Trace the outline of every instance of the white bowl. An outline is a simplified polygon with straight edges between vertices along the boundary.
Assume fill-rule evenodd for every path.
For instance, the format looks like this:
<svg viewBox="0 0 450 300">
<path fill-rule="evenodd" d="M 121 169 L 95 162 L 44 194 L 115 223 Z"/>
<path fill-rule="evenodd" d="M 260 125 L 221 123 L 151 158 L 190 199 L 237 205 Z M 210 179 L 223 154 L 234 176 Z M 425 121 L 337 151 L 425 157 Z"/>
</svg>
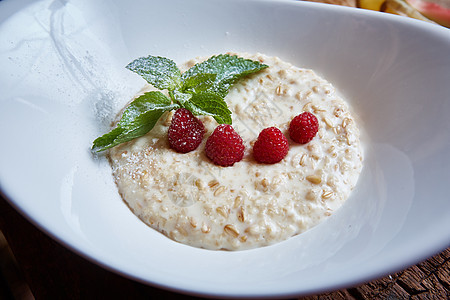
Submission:
<svg viewBox="0 0 450 300">
<path fill-rule="evenodd" d="M 0 152 L 0 189 L 9 201 L 40 228 L 76 252 L 108 269 L 144 283 L 192 294 L 215 296 L 280 297 L 314 293 L 356 285 L 410 266 L 448 247 L 450 238 L 450 30 L 412 19 L 350 8 L 293 1 L 182 0 L 168 1 L 91 1 L 87 0 L 57 1 L 7 0 L 0 3 L 0 134 L 3 143 Z M 300 67 L 312 68 L 335 85 L 349 100 L 360 117 L 367 136 L 364 168 L 357 188 L 345 205 L 327 221 L 305 233 L 273 246 L 248 251 L 230 252 L 202 250 L 176 243 L 146 226 L 133 215 L 118 195 L 106 158 L 93 156 L 90 151 L 92 141 L 106 131 L 114 115 L 143 84 L 142 80 L 124 68 L 132 59 L 150 54 L 168 57 L 180 62 L 193 57 L 222 53 L 228 51 L 260 52 L 277 56 Z"/>
</svg>

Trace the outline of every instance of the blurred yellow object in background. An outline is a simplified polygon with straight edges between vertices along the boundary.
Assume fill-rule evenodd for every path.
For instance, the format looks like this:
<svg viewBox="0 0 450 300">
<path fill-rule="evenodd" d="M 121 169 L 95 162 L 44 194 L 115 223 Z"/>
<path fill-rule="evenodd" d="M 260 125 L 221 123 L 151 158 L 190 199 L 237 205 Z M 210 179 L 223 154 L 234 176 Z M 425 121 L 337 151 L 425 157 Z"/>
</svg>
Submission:
<svg viewBox="0 0 450 300">
<path fill-rule="evenodd" d="M 357 2 L 357 6 L 360 8 L 368 9 L 371 10 L 380 11 L 381 6 L 385 0 L 358 0 Z"/>
<path fill-rule="evenodd" d="M 401 15 L 421 20 L 435 23 L 423 15 L 417 10 L 406 2 L 407 1 L 399 0 L 386 0 L 381 6 L 380 11 L 395 14 Z"/>
<path fill-rule="evenodd" d="M 394 14 L 405 16 L 425 21 L 435 23 L 435 22 L 429 19 L 423 15 L 416 9 L 407 2 L 403 0 L 357 0 L 357 6 L 360 8 L 374 10 Z"/>
</svg>

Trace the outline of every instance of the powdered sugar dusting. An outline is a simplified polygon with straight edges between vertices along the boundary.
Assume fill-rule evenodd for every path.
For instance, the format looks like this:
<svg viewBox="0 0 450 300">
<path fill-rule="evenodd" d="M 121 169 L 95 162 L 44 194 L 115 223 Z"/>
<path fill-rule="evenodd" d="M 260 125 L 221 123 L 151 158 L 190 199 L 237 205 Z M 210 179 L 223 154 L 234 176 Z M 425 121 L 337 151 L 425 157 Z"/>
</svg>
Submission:
<svg viewBox="0 0 450 300">
<path fill-rule="evenodd" d="M 270 66 L 266 69 L 251 76 L 233 87 L 226 98 L 228 105 L 233 113 L 233 126 L 245 143 L 244 159 L 230 167 L 221 167 L 212 163 L 205 154 L 205 141 L 217 125 L 212 117 L 201 117 L 206 131 L 202 144 L 194 151 L 184 154 L 178 153 L 169 148 L 167 133 L 172 114 L 166 112 L 151 131 L 143 137 L 111 149 L 110 158 L 119 192 L 132 210 L 145 223 L 176 241 L 198 247 L 213 249 L 239 250 L 271 245 L 306 231 L 328 217 L 344 203 L 355 186 L 362 168 L 362 151 L 357 124 L 348 105 L 338 94 L 332 85 L 316 75 L 313 71 L 297 68 L 277 58 L 258 54 L 254 55 L 242 54 L 246 58 L 258 60 Z M 319 130 L 316 137 L 310 142 L 304 145 L 290 143 L 289 152 L 281 162 L 271 165 L 259 164 L 253 158 L 251 148 L 262 128 L 276 126 L 287 136 L 290 119 L 304 111 L 311 112 L 319 119 Z M 191 66 L 196 60 L 185 63 Z"/>
</svg>

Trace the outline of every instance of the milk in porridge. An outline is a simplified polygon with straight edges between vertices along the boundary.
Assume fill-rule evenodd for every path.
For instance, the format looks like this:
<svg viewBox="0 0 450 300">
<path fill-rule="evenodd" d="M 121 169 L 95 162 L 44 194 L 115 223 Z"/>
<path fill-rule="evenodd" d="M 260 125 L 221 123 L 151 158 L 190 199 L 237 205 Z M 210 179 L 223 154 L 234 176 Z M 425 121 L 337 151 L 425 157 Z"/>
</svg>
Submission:
<svg viewBox="0 0 450 300">
<path fill-rule="evenodd" d="M 197 247 L 212 249 L 241 250 L 270 245 L 282 241 L 306 231 L 328 217 L 344 203 L 355 186 L 362 168 L 363 156 L 358 125 L 349 107 L 330 83 L 318 76 L 311 70 L 298 68 L 277 58 L 263 55 L 238 54 L 243 57 L 261 61 L 270 67 L 244 79 L 232 87 L 225 99 L 232 113 L 233 127 L 242 138 L 246 148 L 243 160 L 230 167 L 221 167 L 213 164 L 204 154 L 204 143 L 217 125 L 214 119 L 206 116 L 200 117 L 205 126 L 206 133 L 202 143 L 196 150 L 185 154 L 177 153 L 169 147 L 167 135 L 172 113 L 166 113 L 149 133 L 135 140 L 112 148 L 109 153 L 113 172 L 120 194 L 133 212 L 145 223 L 176 241 Z M 289 140 L 290 148 L 288 154 L 281 162 L 270 165 L 257 163 L 252 157 L 252 146 L 261 130 L 273 126 L 277 127 L 289 138 L 288 129 L 290 120 L 304 111 L 312 112 L 319 121 L 319 131 L 315 138 L 306 145 L 297 144 Z M 179 68 L 185 70 L 200 61 L 192 59 Z"/>
</svg>

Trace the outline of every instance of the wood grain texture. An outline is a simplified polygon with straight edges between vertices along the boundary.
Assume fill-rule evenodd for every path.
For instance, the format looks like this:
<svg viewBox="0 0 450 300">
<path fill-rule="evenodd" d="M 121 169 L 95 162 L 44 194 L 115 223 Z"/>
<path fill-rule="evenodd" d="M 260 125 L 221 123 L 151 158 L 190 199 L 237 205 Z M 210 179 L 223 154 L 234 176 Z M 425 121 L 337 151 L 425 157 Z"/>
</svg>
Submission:
<svg viewBox="0 0 450 300">
<path fill-rule="evenodd" d="M 302 300 L 355 299 L 428 299 L 450 299 L 450 248 L 448 248 L 441 253 L 415 266 L 413 266 L 403 271 L 369 283 L 350 289 L 329 293 L 301 298 Z M 324 3 L 338 5 L 343 5 L 353 7 L 357 7 L 357 0 L 305 0 L 307 1 Z"/>
<path fill-rule="evenodd" d="M 103 299 L 107 298 L 118 299 L 198 299 L 198 297 L 186 295 L 149 286 L 128 279 L 99 267 L 62 246 L 39 230 L 14 210 L 4 199 L 0 198 L 0 229 L 6 237 L 23 273 L 24 278 L 36 299 Z M 301 300 L 328 300 L 351 299 L 361 300 L 372 299 L 450 299 L 450 247 L 444 251 L 417 265 L 411 267 L 401 272 L 355 287 L 323 294 L 297 298 Z"/>
<path fill-rule="evenodd" d="M 309 300 L 318 299 L 322 300 L 329 299 L 421 299 L 450 299 L 450 288 L 449 284 L 450 272 L 450 248 L 449 248 L 425 261 L 409 268 L 403 271 L 369 283 L 353 288 L 341 291 L 314 296 L 299 298 L 303 300 Z"/>
<path fill-rule="evenodd" d="M 198 297 L 181 294 L 145 285 L 128 279 L 104 269 L 92 263 L 67 249 L 40 231 L 28 221 L 19 214 L 0 196 L 0 229 L 4 234 L 20 267 L 20 275 L 12 275 L 24 280 L 31 290 L 36 299 L 184 299 L 199 299 Z M 398 299 L 450 299 L 450 248 L 447 249 L 423 262 L 397 273 L 359 286 L 323 294 L 297 298 L 301 300 L 335 300 L 354 299 L 358 300 L 375 299 L 391 300 Z M 356 0 L 313 0 L 311 1 L 356 7 Z M 9 299 L 13 296 L 0 282 L 0 299 Z"/>
</svg>

